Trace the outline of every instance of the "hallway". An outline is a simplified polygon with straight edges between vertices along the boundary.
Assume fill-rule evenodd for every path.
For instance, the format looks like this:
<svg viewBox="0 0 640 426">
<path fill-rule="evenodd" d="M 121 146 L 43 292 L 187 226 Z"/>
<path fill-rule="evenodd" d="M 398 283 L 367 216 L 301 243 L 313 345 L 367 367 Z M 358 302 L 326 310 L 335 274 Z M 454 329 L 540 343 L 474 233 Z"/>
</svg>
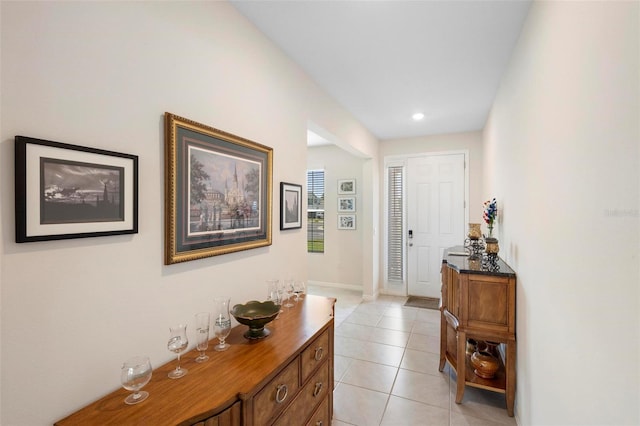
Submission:
<svg viewBox="0 0 640 426">
<path fill-rule="evenodd" d="M 376 425 L 422 426 L 431 425 L 516 425 L 515 419 L 507 415 L 504 395 L 467 387 L 462 404 L 455 404 L 456 378 L 447 365 L 443 373 L 438 372 L 439 349 L 440 312 L 436 310 L 403 307 L 406 297 L 380 296 L 375 302 L 364 302 L 358 292 L 334 288 L 310 286 L 308 293 L 337 298 L 335 318 L 335 355 L 334 426 L 355 425 L 359 426 Z"/>
</svg>

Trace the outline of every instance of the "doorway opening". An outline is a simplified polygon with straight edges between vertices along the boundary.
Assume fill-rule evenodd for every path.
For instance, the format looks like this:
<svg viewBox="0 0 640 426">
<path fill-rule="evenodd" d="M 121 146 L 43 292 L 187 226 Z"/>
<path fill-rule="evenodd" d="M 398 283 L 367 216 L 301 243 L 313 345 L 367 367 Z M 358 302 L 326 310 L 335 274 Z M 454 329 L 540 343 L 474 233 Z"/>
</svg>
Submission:
<svg viewBox="0 0 640 426">
<path fill-rule="evenodd" d="M 440 268 L 444 249 L 463 243 L 465 226 L 468 221 L 468 190 L 469 184 L 467 151 L 452 151 L 385 158 L 384 187 L 385 222 L 384 241 L 384 277 L 383 292 L 390 295 L 434 297 L 440 297 Z"/>
</svg>

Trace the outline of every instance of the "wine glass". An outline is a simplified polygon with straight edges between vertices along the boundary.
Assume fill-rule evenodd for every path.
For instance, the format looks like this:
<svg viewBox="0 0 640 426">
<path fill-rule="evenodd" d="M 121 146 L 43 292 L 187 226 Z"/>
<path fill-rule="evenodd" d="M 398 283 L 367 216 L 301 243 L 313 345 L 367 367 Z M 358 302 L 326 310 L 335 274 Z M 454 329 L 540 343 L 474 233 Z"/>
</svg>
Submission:
<svg viewBox="0 0 640 426">
<path fill-rule="evenodd" d="M 140 391 L 150 380 L 152 376 L 152 369 L 149 358 L 146 356 L 137 356 L 129 359 L 123 363 L 121 370 L 121 384 L 126 390 L 135 391 L 124 400 L 126 404 L 131 405 L 144 401 L 149 395 L 149 393 L 145 391 Z"/>
<path fill-rule="evenodd" d="M 284 289 L 285 301 L 283 305 L 284 307 L 289 308 L 293 307 L 294 305 L 292 301 L 291 302 L 291 297 L 293 293 L 293 286 L 294 282 L 292 279 L 288 279 L 284 281 Z"/>
<path fill-rule="evenodd" d="M 280 294 L 278 290 L 278 280 L 272 279 L 268 280 L 267 279 L 267 283 L 268 291 L 267 300 L 273 301 L 275 304 L 280 305 L 281 303 Z"/>
<path fill-rule="evenodd" d="M 180 324 L 176 326 L 170 327 L 170 338 L 167 346 L 169 350 L 177 354 L 178 365 L 175 370 L 172 370 L 168 375 L 169 378 L 176 379 L 184 376 L 189 370 L 180 367 L 180 359 L 181 353 L 188 347 L 188 340 L 186 332 L 187 325 Z"/>
<path fill-rule="evenodd" d="M 231 331 L 231 322 L 229 309 L 230 299 L 224 297 L 214 298 L 214 332 L 220 343 L 213 348 L 217 351 L 226 351 L 230 346 L 225 340 Z"/>
<path fill-rule="evenodd" d="M 282 288 L 279 283 L 279 279 L 267 279 L 268 291 L 268 300 L 272 300 L 277 306 L 282 306 L 283 294 Z M 282 308 L 279 312 L 283 312 Z"/>
<path fill-rule="evenodd" d="M 278 286 L 279 281 L 276 279 L 267 280 L 268 292 L 267 300 L 273 301 L 275 305 L 280 306 L 282 305 L 282 301 Z M 279 319 L 279 313 L 278 315 L 275 319 Z M 282 310 L 278 311 L 282 313 Z"/>
<path fill-rule="evenodd" d="M 201 312 L 196 314 L 196 330 L 197 346 L 197 350 L 200 351 L 200 355 L 194 360 L 199 363 L 209 360 L 209 357 L 205 353 L 208 347 L 209 336 L 210 314 L 207 312 Z"/>
<path fill-rule="evenodd" d="M 303 281 L 295 281 L 294 284 L 294 294 L 296 295 L 295 300 L 298 301 L 303 298 L 306 288 L 305 282 Z"/>
</svg>

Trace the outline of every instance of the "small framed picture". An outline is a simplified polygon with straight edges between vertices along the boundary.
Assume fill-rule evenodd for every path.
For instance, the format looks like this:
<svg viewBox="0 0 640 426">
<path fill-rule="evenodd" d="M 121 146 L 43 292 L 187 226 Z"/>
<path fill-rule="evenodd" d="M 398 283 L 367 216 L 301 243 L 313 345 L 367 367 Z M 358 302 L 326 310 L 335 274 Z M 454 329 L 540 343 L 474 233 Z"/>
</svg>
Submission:
<svg viewBox="0 0 640 426">
<path fill-rule="evenodd" d="M 281 202 L 280 215 L 281 219 L 280 226 L 280 230 L 295 229 L 302 228 L 302 186 L 300 185 L 283 182 L 280 182 L 280 194 Z"/>
<path fill-rule="evenodd" d="M 339 180 L 338 181 L 338 194 L 341 195 L 356 194 L 356 180 L 354 179 L 341 179 Z"/>
<path fill-rule="evenodd" d="M 355 230 L 356 228 L 356 215 L 354 214 L 339 214 L 338 217 L 338 229 L 345 230 Z"/>
<path fill-rule="evenodd" d="M 338 197 L 338 212 L 352 212 L 352 213 L 356 211 L 356 198 L 354 197 Z"/>
</svg>

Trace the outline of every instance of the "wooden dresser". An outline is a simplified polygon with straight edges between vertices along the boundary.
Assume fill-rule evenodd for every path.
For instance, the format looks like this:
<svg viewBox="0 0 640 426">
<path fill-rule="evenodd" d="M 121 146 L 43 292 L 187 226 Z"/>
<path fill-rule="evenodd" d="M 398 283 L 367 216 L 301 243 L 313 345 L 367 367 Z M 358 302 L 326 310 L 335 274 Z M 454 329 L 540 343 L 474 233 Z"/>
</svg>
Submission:
<svg viewBox="0 0 640 426">
<path fill-rule="evenodd" d="M 61 426 L 72 425 L 194 425 L 202 426 L 271 425 L 289 425 L 330 426 L 332 417 L 334 371 L 333 367 L 334 323 L 333 316 L 335 299 L 306 295 L 294 308 L 285 309 L 278 319 L 267 325 L 272 335 L 260 340 L 250 341 L 242 336 L 248 327 L 241 325 L 233 328 L 227 342 L 232 345 L 226 352 L 213 351 L 214 338 L 210 344 L 207 353 L 211 359 L 203 363 L 195 363 L 198 353 L 194 350 L 182 355 L 182 366 L 188 369 L 188 374 L 180 379 L 171 379 L 166 376 L 177 365 L 175 360 L 154 369 L 152 379 L 143 389 L 151 394 L 146 401 L 136 405 L 125 405 L 124 398 L 130 393 L 122 388 L 105 396 L 56 423 Z"/>
<path fill-rule="evenodd" d="M 516 330 L 515 326 L 516 314 L 516 274 L 505 262 L 498 258 L 494 264 L 489 265 L 479 260 L 468 257 L 448 254 L 463 251 L 463 247 L 454 247 L 444 251 L 442 271 L 441 330 L 440 364 L 438 369 L 443 370 L 447 361 L 456 372 L 457 378 L 456 402 L 461 404 L 466 386 L 471 386 L 505 394 L 508 415 L 513 417 L 516 381 Z M 466 343 L 469 338 L 500 343 L 505 347 L 499 354 L 500 365 L 495 377 L 491 379 L 485 379 L 476 375 L 466 352 Z"/>
</svg>

